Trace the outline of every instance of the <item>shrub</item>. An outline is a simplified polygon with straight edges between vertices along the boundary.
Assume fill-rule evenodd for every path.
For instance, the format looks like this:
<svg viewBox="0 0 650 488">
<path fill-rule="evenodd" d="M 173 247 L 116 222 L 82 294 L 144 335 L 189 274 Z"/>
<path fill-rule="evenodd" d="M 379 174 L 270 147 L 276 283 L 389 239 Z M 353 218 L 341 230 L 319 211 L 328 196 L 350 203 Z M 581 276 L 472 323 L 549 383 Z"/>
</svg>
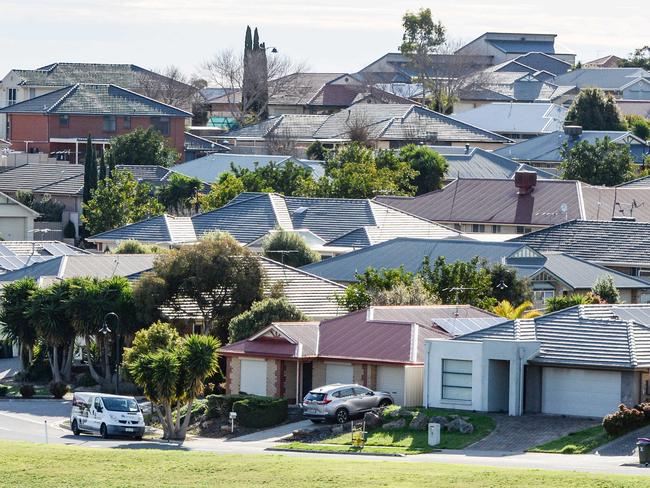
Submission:
<svg viewBox="0 0 650 488">
<path fill-rule="evenodd" d="M 269 298 L 253 303 L 250 309 L 234 317 L 230 322 L 228 326 L 229 336 L 229 341 L 234 342 L 245 339 L 268 326 L 273 322 L 284 321 L 304 321 L 308 318 L 294 305 L 285 298 Z"/>
<path fill-rule="evenodd" d="M 6 397 L 8 393 L 9 389 L 9 387 L 5 385 L 0 385 L 0 397 Z"/>
<path fill-rule="evenodd" d="M 207 410 L 206 415 L 209 419 L 221 417 L 227 417 L 232 408 L 234 402 L 247 398 L 247 395 L 206 395 L 207 405 Z"/>
<path fill-rule="evenodd" d="M 65 394 L 69 392 L 69 386 L 64 382 L 52 382 L 49 386 L 49 390 L 52 395 L 57 399 L 63 398 Z"/>
<path fill-rule="evenodd" d="M 19 390 L 22 397 L 26 398 L 30 398 L 34 396 L 35 392 L 35 387 L 31 384 L 25 384 L 21 386 Z"/>
<path fill-rule="evenodd" d="M 73 222 L 72 221 L 68 221 L 68 223 L 64 226 L 63 230 L 63 234 L 64 238 L 66 238 L 70 239 L 75 238 L 76 234 L 76 228 Z"/>
<path fill-rule="evenodd" d="M 618 411 L 615 412 L 604 417 L 602 424 L 607 434 L 614 436 L 618 436 L 641 427 L 646 423 L 646 417 L 643 412 L 635 408 L 629 408 L 622 404 L 621 404 Z"/>
<path fill-rule="evenodd" d="M 77 386 L 84 387 L 91 387 L 96 385 L 97 383 L 93 378 L 91 374 L 87 373 L 83 373 L 78 377 L 76 382 Z"/>
<path fill-rule="evenodd" d="M 288 413 L 288 401 L 285 399 L 278 399 L 266 397 L 250 396 L 244 399 L 234 402 L 233 409 L 237 414 L 237 423 L 245 427 L 260 428 L 273 426 L 281 423 L 287 419 Z"/>
</svg>

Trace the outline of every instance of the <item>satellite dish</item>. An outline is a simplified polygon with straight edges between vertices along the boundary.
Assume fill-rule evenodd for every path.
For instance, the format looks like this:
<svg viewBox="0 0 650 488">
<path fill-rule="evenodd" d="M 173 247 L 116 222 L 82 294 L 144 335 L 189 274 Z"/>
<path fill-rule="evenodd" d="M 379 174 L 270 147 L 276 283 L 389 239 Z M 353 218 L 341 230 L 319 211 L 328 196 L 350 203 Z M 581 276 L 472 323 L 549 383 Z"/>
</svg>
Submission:
<svg viewBox="0 0 650 488">
<path fill-rule="evenodd" d="M 566 203 L 562 203 L 560 206 L 560 211 L 564 213 L 566 213 L 568 211 L 568 207 Z"/>
</svg>

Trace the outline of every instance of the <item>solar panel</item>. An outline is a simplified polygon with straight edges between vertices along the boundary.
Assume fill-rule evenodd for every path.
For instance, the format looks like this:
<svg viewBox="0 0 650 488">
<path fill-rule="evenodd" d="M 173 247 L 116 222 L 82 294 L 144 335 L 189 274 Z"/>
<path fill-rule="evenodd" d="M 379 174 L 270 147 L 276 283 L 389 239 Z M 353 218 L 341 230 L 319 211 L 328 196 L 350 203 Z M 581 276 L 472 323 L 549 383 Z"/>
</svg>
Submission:
<svg viewBox="0 0 650 488">
<path fill-rule="evenodd" d="M 15 253 L 4 245 L 0 244 L 0 256 L 15 256 Z"/>
</svg>

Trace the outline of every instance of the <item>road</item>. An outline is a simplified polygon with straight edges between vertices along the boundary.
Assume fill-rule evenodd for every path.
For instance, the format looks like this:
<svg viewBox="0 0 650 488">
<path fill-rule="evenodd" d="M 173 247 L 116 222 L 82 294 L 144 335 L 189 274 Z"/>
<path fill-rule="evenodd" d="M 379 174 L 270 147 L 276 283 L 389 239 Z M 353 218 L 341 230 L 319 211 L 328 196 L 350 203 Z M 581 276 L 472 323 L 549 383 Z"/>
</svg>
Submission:
<svg viewBox="0 0 650 488">
<path fill-rule="evenodd" d="M 276 442 L 278 438 L 305 423 L 290 425 L 235 439 L 191 438 L 182 444 L 159 441 L 136 441 L 128 439 L 112 439 L 106 440 L 90 435 L 75 436 L 68 430 L 60 427 L 61 422 L 67 419 L 70 411 L 70 402 L 63 400 L 5 400 L 0 400 L 0 439 L 7 440 L 101 448 L 163 449 L 206 451 L 223 454 L 266 454 L 343 459 L 350 460 L 350 455 L 268 451 L 269 448 L 283 446 Z M 527 453 L 517 454 L 497 452 L 466 451 L 449 451 L 404 457 L 352 456 L 358 458 L 380 460 L 384 462 L 432 462 L 500 467 L 531 468 L 614 474 L 650 475 L 650 468 L 643 468 L 638 465 L 636 456 L 563 455 Z M 47 419 L 47 439 L 45 424 Z"/>
</svg>

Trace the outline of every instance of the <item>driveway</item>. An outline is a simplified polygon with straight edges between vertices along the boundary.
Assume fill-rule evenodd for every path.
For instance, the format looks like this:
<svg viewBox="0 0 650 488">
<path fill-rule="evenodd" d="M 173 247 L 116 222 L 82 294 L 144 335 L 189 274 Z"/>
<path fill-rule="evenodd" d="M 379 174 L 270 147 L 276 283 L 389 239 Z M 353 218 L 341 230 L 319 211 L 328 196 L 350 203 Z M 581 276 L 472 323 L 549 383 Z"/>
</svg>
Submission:
<svg viewBox="0 0 650 488">
<path fill-rule="evenodd" d="M 517 417 L 498 414 L 494 416 L 496 423 L 496 428 L 490 435 L 468 447 L 465 451 L 491 451 L 497 453 L 520 453 L 541 444 L 566 435 L 598 424 L 596 420 L 590 419 L 543 415 L 526 415 Z"/>
</svg>

